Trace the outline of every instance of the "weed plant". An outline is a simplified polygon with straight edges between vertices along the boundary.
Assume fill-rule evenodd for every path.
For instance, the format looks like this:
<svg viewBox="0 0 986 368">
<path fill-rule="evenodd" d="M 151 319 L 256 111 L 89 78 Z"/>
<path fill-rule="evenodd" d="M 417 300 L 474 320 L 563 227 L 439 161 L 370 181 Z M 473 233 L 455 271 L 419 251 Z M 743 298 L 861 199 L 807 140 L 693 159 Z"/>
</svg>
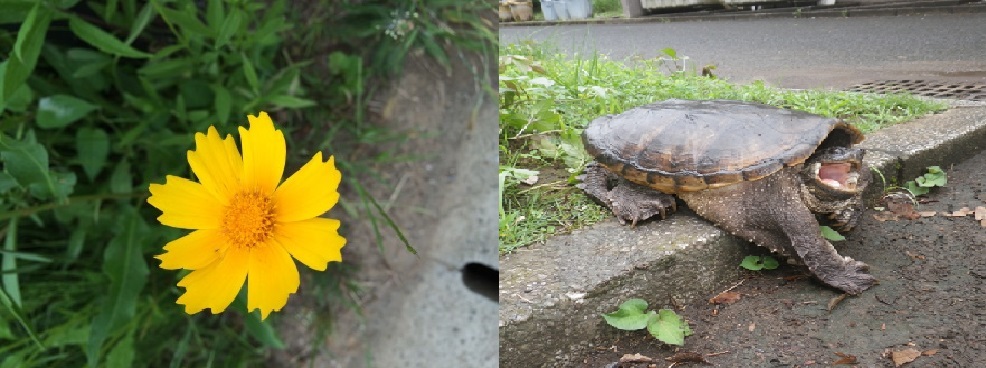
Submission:
<svg viewBox="0 0 986 368">
<path fill-rule="evenodd" d="M 608 215 L 573 187 L 577 175 L 591 159 L 582 148 L 581 131 L 593 119 L 606 114 L 616 114 L 634 107 L 671 98 L 700 100 L 721 99 L 752 101 L 846 120 L 866 132 L 946 108 L 943 104 L 903 95 L 882 95 L 812 90 L 784 90 L 768 86 L 762 82 L 743 85 L 732 84 L 725 80 L 699 74 L 687 57 L 677 55 L 672 49 L 665 49 L 660 58 L 614 61 L 601 54 L 569 57 L 552 51 L 550 46 L 534 43 L 521 43 L 501 46 L 499 59 L 501 196 L 500 221 L 500 251 L 507 252 L 534 241 L 543 240 L 548 234 L 562 232 L 597 221 Z"/>
<path fill-rule="evenodd" d="M 284 346 L 272 327 L 276 315 L 262 322 L 257 314 L 246 314 L 242 294 L 226 313 L 187 315 L 175 301 L 182 291 L 175 284 L 183 274 L 159 269 L 151 257 L 183 233 L 157 224 L 158 211 L 146 205 L 148 184 L 164 182 L 165 173 L 189 177 L 185 152 L 193 147 L 193 135 L 214 124 L 221 134 L 236 134 L 235 126 L 245 124 L 246 116 L 266 109 L 280 124 L 289 143 L 289 172 L 318 149 L 336 154 L 350 189 L 364 194 L 342 204 L 352 212 L 364 209 L 380 228 L 401 232 L 372 197 L 359 190 L 368 162 L 347 153 L 359 146 L 399 138 L 365 124 L 366 101 L 376 81 L 399 73 L 406 54 L 422 52 L 446 66 L 464 50 L 489 50 L 494 34 L 476 13 L 492 6 L 480 1 L 312 1 L 300 2 L 247 0 L 230 2 L 216 0 L 88 1 L 0 1 L 0 235 L 0 367 L 260 366 L 266 349 Z M 356 307 L 350 266 L 334 264 L 328 272 L 316 275 L 317 295 L 327 295 L 323 303 L 341 302 Z M 328 320 L 319 319 L 311 328 L 327 328 Z"/>
</svg>

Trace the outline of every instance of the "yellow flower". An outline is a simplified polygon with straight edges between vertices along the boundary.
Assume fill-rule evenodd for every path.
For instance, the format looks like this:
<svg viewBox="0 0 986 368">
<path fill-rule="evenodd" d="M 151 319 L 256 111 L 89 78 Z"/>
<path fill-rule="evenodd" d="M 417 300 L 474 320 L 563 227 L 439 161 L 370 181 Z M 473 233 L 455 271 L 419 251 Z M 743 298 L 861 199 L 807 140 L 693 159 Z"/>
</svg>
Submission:
<svg viewBox="0 0 986 368">
<path fill-rule="evenodd" d="M 258 117 L 249 116 L 250 130 L 239 127 L 243 156 L 238 150 L 231 135 L 222 140 L 215 127 L 210 127 L 207 134 L 196 133 L 196 150 L 187 152 L 188 161 L 199 182 L 168 175 L 165 184 L 151 184 L 149 203 L 163 212 L 158 219 L 163 225 L 195 231 L 164 246 L 165 253 L 157 256 L 163 269 L 187 269 L 192 271 L 177 283 L 186 291 L 177 301 L 190 315 L 210 307 L 212 314 L 224 311 L 247 280 L 247 310 L 259 309 L 263 318 L 284 307 L 290 294 L 296 292 L 301 281 L 293 258 L 315 270 L 325 270 L 329 261 L 341 261 L 341 249 L 347 241 L 338 234 L 339 220 L 318 217 L 337 204 L 341 175 L 335 167 L 333 156 L 323 163 L 320 151 L 297 172 L 281 183 L 286 154 L 283 133 L 275 128 L 267 113 L 261 112 Z"/>
</svg>

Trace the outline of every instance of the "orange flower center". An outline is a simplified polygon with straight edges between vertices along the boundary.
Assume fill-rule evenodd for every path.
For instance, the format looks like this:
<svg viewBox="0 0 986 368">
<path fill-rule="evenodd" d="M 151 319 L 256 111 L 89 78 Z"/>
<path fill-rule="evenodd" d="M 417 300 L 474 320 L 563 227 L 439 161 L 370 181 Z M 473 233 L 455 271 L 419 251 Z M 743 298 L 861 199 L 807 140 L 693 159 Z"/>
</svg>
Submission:
<svg viewBox="0 0 986 368">
<path fill-rule="evenodd" d="M 254 191 L 247 191 L 235 195 L 226 208 L 222 224 L 222 230 L 233 245 L 252 247 L 257 245 L 268 239 L 272 233 L 274 222 L 274 215 L 271 197 Z"/>
</svg>

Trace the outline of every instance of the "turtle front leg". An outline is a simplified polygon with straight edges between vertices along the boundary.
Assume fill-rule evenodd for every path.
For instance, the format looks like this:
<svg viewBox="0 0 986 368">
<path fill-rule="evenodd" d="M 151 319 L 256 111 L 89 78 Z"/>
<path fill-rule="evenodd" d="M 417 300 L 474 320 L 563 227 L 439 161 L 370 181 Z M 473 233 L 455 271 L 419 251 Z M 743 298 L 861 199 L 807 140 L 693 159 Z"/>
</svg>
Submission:
<svg viewBox="0 0 986 368">
<path fill-rule="evenodd" d="M 591 162 L 587 166 L 583 175 L 578 177 L 583 181 L 576 186 L 611 210 L 623 225 L 628 221 L 634 226 L 640 221 L 659 214 L 662 219 L 676 210 L 676 204 L 673 196 L 639 185 L 617 177 L 596 162 Z M 611 190 L 608 184 L 610 180 L 619 180 Z"/>
<path fill-rule="evenodd" d="M 810 272 L 822 282 L 851 294 L 858 294 L 875 284 L 876 279 L 865 271 L 869 268 L 865 263 L 839 255 L 831 243 L 822 237 L 816 219 L 801 200 L 797 191 L 797 179 L 785 170 L 763 179 L 695 193 L 679 194 L 697 214 L 713 222 L 726 231 L 786 256 L 791 256 L 807 266 Z"/>
</svg>

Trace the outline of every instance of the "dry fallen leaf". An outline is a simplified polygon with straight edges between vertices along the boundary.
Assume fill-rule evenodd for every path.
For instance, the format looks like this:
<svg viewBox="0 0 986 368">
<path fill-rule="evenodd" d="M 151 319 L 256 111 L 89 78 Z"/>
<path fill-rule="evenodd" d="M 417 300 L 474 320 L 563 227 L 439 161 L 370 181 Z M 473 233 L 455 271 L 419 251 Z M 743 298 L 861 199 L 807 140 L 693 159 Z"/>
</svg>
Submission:
<svg viewBox="0 0 986 368">
<path fill-rule="evenodd" d="M 707 361 L 704 358 L 701 354 L 695 352 L 683 351 L 664 359 L 675 364 L 680 363 L 699 363 L 712 364 Z"/>
<path fill-rule="evenodd" d="M 653 359 L 638 353 L 634 354 L 625 354 L 619 359 L 619 363 L 648 363 L 653 361 Z"/>
<path fill-rule="evenodd" d="M 922 217 L 914 209 L 914 198 L 908 194 L 896 193 L 892 193 L 883 197 L 888 211 L 893 214 L 893 218 L 886 218 L 887 220 L 891 219 L 896 220 L 897 218 L 916 219 Z M 878 220 L 884 221 L 879 218 Z"/>
<path fill-rule="evenodd" d="M 853 355 L 839 352 L 834 353 L 841 358 L 832 363 L 832 365 L 841 365 L 839 364 L 850 365 L 857 364 L 857 357 Z"/>
<path fill-rule="evenodd" d="M 828 303 L 827 310 L 829 313 L 840 303 L 845 299 L 848 294 L 844 293 L 831 299 Z"/>
<path fill-rule="evenodd" d="M 977 206 L 974 212 L 975 220 L 981 220 L 986 219 L 986 207 L 981 206 Z"/>
<path fill-rule="evenodd" d="M 917 260 L 924 260 L 927 258 L 926 257 L 920 254 L 913 253 L 909 251 L 905 251 L 905 254 L 911 258 Z"/>
<path fill-rule="evenodd" d="M 736 302 L 740 300 L 742 294 L 735 292 L 727 291 L 720 294 L 710 299 L 709 302 L 711 304 L 731 304 Z"/>
<path fill-rule="evenodd" d="M 937 211 L 918 211 L 918 214 L 922 217 L 931 217 L 936 215 L 937 213 Z"/>
<path fill-rule="evenodd" d="M 938 351 L 937 349 L 932 349 L 924 351 L 922 353 L 923 356 L 931 356 L 935 355 Z"/>
<path fill-rule="evenodd" d="M 893 351 L 891 354 L 891 358 L 895 365 L 895 367 L 899 367 L 905 364 L 913 361 L 917 358 L 921 356 L 921 352 L 917 350 L 912 348 L 908 348 L 900 351 Z"/>
</svg>

